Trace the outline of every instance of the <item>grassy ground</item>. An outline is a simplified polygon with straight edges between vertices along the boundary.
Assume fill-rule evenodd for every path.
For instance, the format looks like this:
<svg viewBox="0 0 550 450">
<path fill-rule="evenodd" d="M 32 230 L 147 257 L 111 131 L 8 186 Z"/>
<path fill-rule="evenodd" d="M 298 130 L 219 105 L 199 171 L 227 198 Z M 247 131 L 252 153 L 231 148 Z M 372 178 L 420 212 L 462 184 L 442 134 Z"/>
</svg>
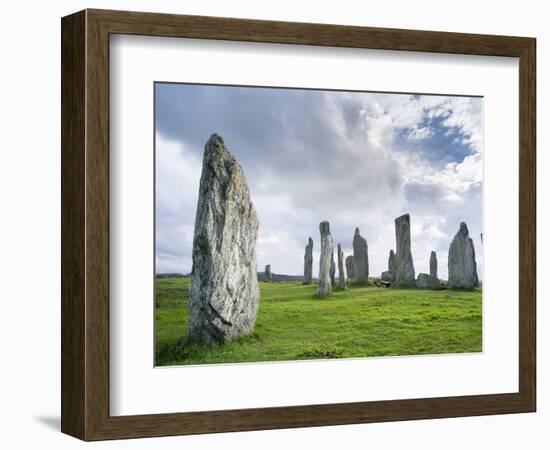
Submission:
<svg viewBox="0 0 550 450">
<path fill-rule="evenodd" d="M 411 355 L 468 352 L 479 352 L 482 348 L 482 297 L 480 289 L 472 292 L 413 290 L 354 286 L 344 291 L 335 291 L 331 297 L 322 300 L 315 297 L 315 285 L 304 286 L 300 283 L 260 283 L 261 293 L 260 308 L 254 332 L 237 340 L 209 347 L 202 347 L 188 344 L 186 339 L 189 278 L 157 279 L 156 312 L 156 365 L 169 365 L 336 358 L 394 355 Z"/>
</svg>

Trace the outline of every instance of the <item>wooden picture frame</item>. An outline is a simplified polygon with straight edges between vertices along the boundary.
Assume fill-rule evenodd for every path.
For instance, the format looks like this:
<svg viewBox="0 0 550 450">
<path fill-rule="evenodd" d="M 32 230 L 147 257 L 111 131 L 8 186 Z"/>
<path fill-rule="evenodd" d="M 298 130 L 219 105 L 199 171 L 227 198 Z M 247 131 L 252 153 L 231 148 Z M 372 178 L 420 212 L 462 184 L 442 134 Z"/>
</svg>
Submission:
<svg viewBox="0 0 550 450">
<path fill-rule="evenodd" d="M 536 411 L 536 143 L 535 103 L 536 39 L 528 38 L 344 26 L 99 10 L 86 10 L 62 18 L 62 375 L 62 432 L 86 440 L 130 438 L 391 421 L 526 412 Z M 519 57 L 519 163 L 520 169 L 519 208 L 519 391 L 514 393 L 297 406 L 130 416 L 109 416 L 109 36 L 116 33 L 140 35 L 308 45 L 512 57 Z"/>
</svg>

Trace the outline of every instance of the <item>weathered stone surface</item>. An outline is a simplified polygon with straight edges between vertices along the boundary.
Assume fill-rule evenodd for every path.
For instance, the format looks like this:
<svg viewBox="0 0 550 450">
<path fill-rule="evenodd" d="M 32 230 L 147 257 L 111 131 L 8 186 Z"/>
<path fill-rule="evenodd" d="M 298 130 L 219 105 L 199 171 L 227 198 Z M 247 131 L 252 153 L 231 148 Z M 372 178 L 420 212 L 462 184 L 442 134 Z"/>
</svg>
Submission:
<svg viewBox="0 0 550 450">
<path fill-rule="evenodd" d="M 356 282 L 363 283 L 368 281 L 369 270 L 368 253 L 368 247 L 366 239 L 361 236 L 360 233 L 359 228 L 356 228 L 353 240 L 353 263 L 354 279 Z"/>
<path fill-rule="evenodd" d="M 473 257 L 474 273 L 474 285 L 475 287 L 479 287 L 479 280 L 477 270 L 477 263 L 475 257 L 475 248 L 473 244 L 473 240 L 471 240 Z"/>
<path fill-rule="evenodd" d="M 346 271 L 348 280 L 349 279 L 353 279 L 354 278 L 353 263 L 353 257 L 354 256 L 350 255 L 345 258 Z"/>
<path fill-rule="evenodd" d="M 435 251 L 431 251 L 429 264 L 430 272 L 430 276 L 437 278 L 438 277 L 437 264 L 437 256 Z"/>
<path fill-rule="evenodd" d="M 391 249 L 389 253 L 388 264 L 388 271 L 395 275 L 396 271 L 396 258 L 395 253 L 393 249 Z"/>
<path fill-rule="evenodd" d="M 324 221 L 320 223 L 321 246 L 320 251 L 320 256 L 319 277 L 317 294 L 321 297 L 328 296 L 331 292 L 332 286 L 330 273 L 331 267 L 331 263 L 333 260 L 333 241 L 330 232 L 330 226 L 328 221 Z"/>
<path fill-rule="evenodd" d="M 309 236 L 308 243 L 305 248 L 304 261 L 304 279 L 303 284 L 311 284 L 312 280 L 312 276 L 313 256 L 312 252 L 313 250 L 313 240 Z"/>
<path fill-rule="evenodd" d="M 382 281 L 392 283 L 395 279 L 395 273 L 396 267 L 395 254 L 393 250 L 394 249 L 392 249 L 389 254 L 388 263 L 388 270 L 383 272 L 382 271 L 381 277 Z"/>
<path fill-rule="evenodd" d="M 448 263 L 449 281 L 449 289 L 465 289 L 470 290 L 478 286 L 479 282 L 477 272 L 477 267 L 475 259 L 475 251 L 472 239 L 469 236 L 469 232 L 466 223 L 462 222 L 458 231 L 451 243 L 449 249 Z"/>
<path fill-rule="evenodd" d="M 410 227 L 410 218 L 409 214 L 405 214 L 395 219 L 396 241 L 396 263 L 395 280 L 392 286 L 395 287 L 414 287 L 416 284 L 413 260 L 411 250 Z"/>
<path fill-rule="evenodd" d="M 338 279 L 339 287 L 342 289 L 346 289 L 347 286 L 346 281 L 346 275 L 344 263 L 344 256 L 343 252 L 341 248 L 341 244 L 338 244 L 337 248 L 338 260 Z"/>
<path fill-rule="evenodd" d="M 417 288 L 428 289 L 440 289 L 441 287 L 439 280 L 437 278 L 425 273 L 420 273 L 416 281 L 416 286 Z"/>
<path fill-rule="evenodd" d="M 381 275 L 381 279 L 382 281 L 391 283 L 394 281 L 395 277 L 394 273 L 393 273 L 389 271 L 383 271 Z"/>
<path fill-rule="evenodd" d="M 267 265 L 265 266 L 264 277 L 264 281 L 270 282 L 272 281 L 271 266 L 272 265 Z"/>
<path fill-rule="evenodd" d="M 330 274 L 331 284 L 334 285 L 335 285 L 336 266 L 335 264 L 334 257 L 334 253 L 332 253 L 331 258 Z"/>
<path fill-rule="evenodd" d="M 239 164 L 226 147 L 222 138 L 214 133 L 205 145 L 193 244 L 193 264 L 189 308 L 189 338 L 194 342 L 205 344 L 222 341 L 238 337 L 252 331 L 255 323 L 259 304 L 260 294 L 256 269 L 256 244 L 259 225 L 255 209 L 251 201 L 244 174 Z"/>
</svg>

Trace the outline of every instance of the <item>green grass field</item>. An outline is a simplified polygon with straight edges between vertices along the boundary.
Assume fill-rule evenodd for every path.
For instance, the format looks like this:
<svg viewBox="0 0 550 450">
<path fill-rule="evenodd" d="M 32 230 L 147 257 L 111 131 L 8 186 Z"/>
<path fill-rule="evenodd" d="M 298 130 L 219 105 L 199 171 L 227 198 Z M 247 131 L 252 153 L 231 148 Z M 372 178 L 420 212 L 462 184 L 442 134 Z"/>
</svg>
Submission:
<svg viewBox="0 0 550 450">
<path fill-rule="evenodd" d="M 259 314 L 253 333 L 231 342 L 205 347 L 187 344 L 189 278 L 156 279 L 156 363 L 161 366 L 172 365 L 343 358 L 378 356 L 478 352 L 482 351 L 482 290 L 470 292 L 442 290 L 438 291 L 414 290 L 353 286 L 346 290 L 336 290 L 327 300 L 315 298 L 315 285 L 304 286 L 300 283 L 260 283 L 261 295 Z"/>
</svg>

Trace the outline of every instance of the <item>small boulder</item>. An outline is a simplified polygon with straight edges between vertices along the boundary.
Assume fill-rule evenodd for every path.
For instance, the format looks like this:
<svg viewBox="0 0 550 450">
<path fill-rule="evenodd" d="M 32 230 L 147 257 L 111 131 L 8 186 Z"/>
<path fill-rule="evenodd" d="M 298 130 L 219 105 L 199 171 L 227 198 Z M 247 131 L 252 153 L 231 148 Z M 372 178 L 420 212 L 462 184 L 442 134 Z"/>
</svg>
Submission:
<svg viewBox="0 0 550 450">
<path fill-rule="evenodd" d="M 422 289 L 428 289 L 437 290 L 441 288 L 440 284 L 439 279 L 428 274 L 420 273 L 417 278 L 416 283 L 416 287 Z"/>
<path fill-rule="evenodd" d="M 390 283 L 394 281 L 395 276 L 394 273 L 393 273 L 389 271 L 383 271 L 381 275 L 381 280 L 385 281 Z"/>
</svg>

